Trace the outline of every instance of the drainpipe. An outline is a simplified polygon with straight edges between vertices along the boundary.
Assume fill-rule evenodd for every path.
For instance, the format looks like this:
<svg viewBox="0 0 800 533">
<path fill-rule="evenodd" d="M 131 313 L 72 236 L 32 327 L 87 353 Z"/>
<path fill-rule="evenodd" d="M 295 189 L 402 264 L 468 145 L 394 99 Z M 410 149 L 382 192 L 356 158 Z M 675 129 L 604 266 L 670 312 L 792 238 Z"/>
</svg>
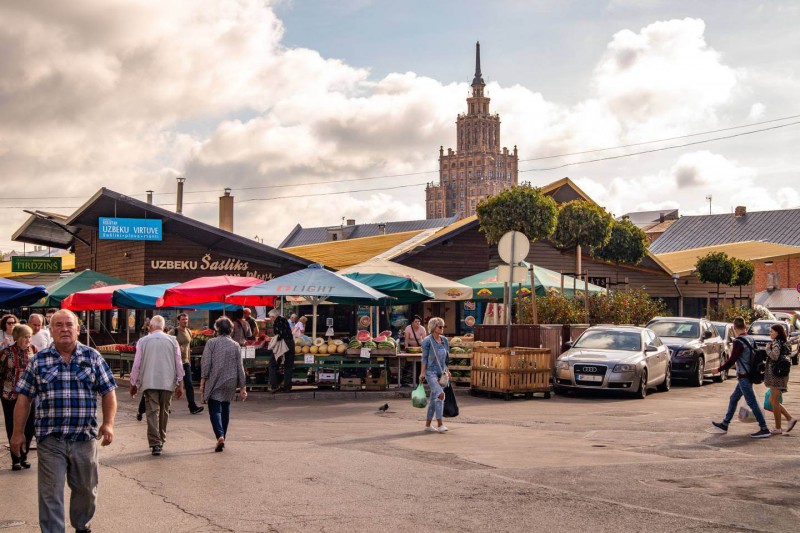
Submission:
<svg viewBox="0 0 800 533">
<path fill-rule="evenodd" d="M 678 293 L 679 303 L 678 313 L 680 317 L 684 317 L 683 302 L 683 296 L 681 291 L 678 285 L 678 279 L 680 278 L 680 274 L 676 273 L 672 273 L 672 279 L 677 292 Z"/>
</svg>

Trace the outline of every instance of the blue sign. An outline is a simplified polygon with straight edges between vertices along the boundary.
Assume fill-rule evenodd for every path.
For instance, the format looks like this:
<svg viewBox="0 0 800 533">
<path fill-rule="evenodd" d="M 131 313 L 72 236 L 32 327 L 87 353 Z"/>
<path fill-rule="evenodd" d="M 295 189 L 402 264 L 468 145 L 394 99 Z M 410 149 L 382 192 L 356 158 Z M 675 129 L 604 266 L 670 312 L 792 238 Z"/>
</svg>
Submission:
<svg viewBox="0 0 800 533">
<path fill-rule="evenodd" d="M 137 240 L 162 241 L 162 219 L 144 219 L 122 218 L 99 217 L 99 238 L 109 240 Z"/>
</svg>

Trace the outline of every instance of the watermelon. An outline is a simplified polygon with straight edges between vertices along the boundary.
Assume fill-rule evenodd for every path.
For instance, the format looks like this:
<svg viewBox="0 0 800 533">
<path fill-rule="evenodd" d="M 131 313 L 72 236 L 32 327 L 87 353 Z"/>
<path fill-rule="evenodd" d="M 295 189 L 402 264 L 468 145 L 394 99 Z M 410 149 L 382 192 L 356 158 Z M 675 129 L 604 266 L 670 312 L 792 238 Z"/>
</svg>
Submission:
<svg viewBox="0 0 800 533">
<path fill-rule="evenodd" d="M 362 347 L 362 343 L 359 341 L 353 338 L 347 346 L 348 349 L 359 349 Z"/>
<path fill-rule="evenodd" d="M 385 349 L 394 350 L 396 347 L 394 343 L 386 342 L 381 342 L 376 345 L 380 349 Z"/>
<path fill-rule="evenodd" d="M 386 330 L 381 332 L 380 332 L 379 336 L 383 336 L 388 337 L 386 338 L 392 337 L 392 333 L 390 330 Z"/>
<path fill-rule="evenodd" d="M 372 340 L 377 343 L 381 343 L 386 341 L 387 337 L 387 336 L 382 334 L 378 336 L 373 338 Z"/>
<path fill-rule="evenodd" d="M 371 341 L 372 339 L 371 335 L 366 330 L 362 330 L 360 331 L 359 331 L 356 337 L 358 341 L 363 342 Z"/>
<path fill-rule="evenodd" d="M 362 346 L 364 348 L 374 349 L 377 348 L 377 344 L 374 342 L 370 340 L 363 343 Z"/>
</svg>

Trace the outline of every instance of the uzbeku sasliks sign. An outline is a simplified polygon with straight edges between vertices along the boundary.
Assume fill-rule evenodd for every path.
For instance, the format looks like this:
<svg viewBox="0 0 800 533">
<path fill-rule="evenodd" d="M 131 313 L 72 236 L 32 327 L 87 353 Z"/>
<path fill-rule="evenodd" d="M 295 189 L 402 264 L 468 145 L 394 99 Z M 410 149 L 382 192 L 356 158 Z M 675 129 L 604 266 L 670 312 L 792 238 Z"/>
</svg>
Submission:
<svg viewBox="0 0 800 533">
<path fill-rule="evenodd" d="M 224 274 L 231 275 L 252 277 L 265 280 L 273 279 L 274 275 L 271 273 L 258 272 L 257 267 L 251 267 L 249 262 L 231 258 L 213 258 L 211 254 L 205 254 L 198 260 L 194 259 L 184 260 L 150 260 L 150 269 L 155 270 L 205 271 L 213 272 L 217 275 Z"/>
<path fill-rule="evenodd" d="M 123 218 L 99 217 L 98 228 L 99 226 L 99 238 L 109 240 L 129 240 L 158 241 L 162 240 L 162 219 L 143 219 Z"/>
</svg>

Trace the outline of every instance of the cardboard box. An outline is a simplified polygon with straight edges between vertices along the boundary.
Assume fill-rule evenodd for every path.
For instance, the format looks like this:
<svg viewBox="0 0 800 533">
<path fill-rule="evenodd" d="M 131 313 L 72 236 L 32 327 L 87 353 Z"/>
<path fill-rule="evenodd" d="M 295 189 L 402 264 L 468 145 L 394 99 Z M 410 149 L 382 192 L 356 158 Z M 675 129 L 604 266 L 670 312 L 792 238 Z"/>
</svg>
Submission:
<svg viewBox="0 0 800 533">
<path fill-rule="evenodd" d="M 334 384 L 338 381 L 339 376 L 338 372 L 326 372 L 320 371 L 317 375 L 317 383 L 329 383 Z"/>
<path fill-rule="evenodd" d="M 367 377 L 365 380 L 365 390 L 370 391 L 378 391 L 387 389 L 387 377 L 384 371 L 379 377 Z"/>
<path fill-rule="evenodd" d="M 362 382 L 361 378 L 340 378 L 339 389 L 345 391 L 358 391 L 362 390 Z"/>
</svg>

